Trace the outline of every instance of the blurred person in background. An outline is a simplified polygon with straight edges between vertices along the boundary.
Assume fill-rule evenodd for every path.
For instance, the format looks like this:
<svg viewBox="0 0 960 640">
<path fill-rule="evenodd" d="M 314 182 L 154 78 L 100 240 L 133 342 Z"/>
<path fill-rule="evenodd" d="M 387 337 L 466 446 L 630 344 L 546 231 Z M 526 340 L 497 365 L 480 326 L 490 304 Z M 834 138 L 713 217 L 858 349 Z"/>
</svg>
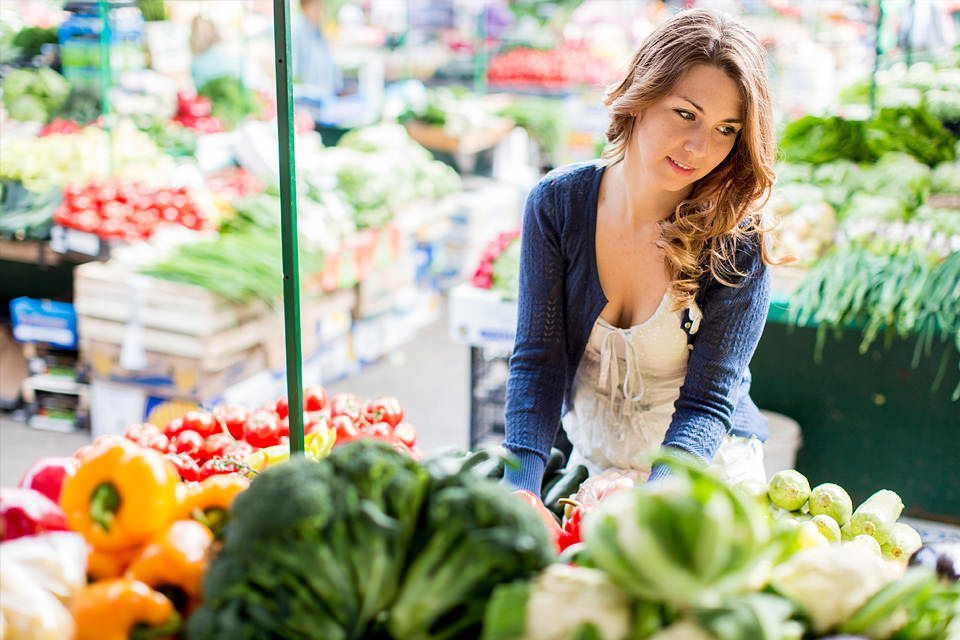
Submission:
<svg viewBox="0 0 960 640">
<path fill-rule="evenodd" d="M 324 20 L 326 16 L 326 0 L 300 0 L 302 17 L 294 28 L 292 36 L 293 76 L 298 88 L 298 94 L 319 101 L 336 97 L 341 90 L 343 82 L 341 73 L 336 65 L 327 39 L 324 34 Z"/>
<path fill-rule="evenodd" d="M 623 81 L 609 88 L 605 100 L 610 116 L 602 158 L 561 168 L 546 175 L 528 196 L 522 227 L 518 327 L 507 386 L 505 445 L 521 463 L 507 471 L 506 481 L 539 496 L 545 466 L 561 426 L 573 448 L 569 464 L 585 464 L 594 478 L 629 476 L 634 481 L 656 480 L 667 473 L 665 467 L 651 467 L 650 456 L 662 446 L 685 452 L 706 464 L 713 463 L 731 484 L 746 480 L 766 482 L 761 442 L 768 435 L 766 420 L 750 398 L 750 361 L 763 330 L 770 299 L 769 258 L 759 209 L 774 183 L 775 136 L 764 46 L 742 24 L 723 14 L 697 9 L 677 14 L 658 26 L 641 44 Z"/>
<path fill-rule="evenodd" d="M 215 78 L 226 76 L 243 79 L 243 57 L 240 52 L 223 40 L 215 23 L 208 18 L 198 14 L 192 19 L 189 43 L 192 55 L 191 68 L 191 75 L 195 88 L 200 89 L 208 81 Z"/>
</svg>

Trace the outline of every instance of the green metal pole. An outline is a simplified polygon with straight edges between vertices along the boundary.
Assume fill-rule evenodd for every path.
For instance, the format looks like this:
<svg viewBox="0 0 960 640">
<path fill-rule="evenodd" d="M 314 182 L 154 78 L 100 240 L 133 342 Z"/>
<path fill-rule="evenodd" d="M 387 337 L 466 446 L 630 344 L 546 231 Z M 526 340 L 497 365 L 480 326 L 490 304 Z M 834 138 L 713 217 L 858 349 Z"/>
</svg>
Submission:
<svg viewBox="0 0 960 640">
<path fill-rule="evenodd" d="M 110 51 L 111 32 L 109 18 L 109 5 L 107 0 L 98 0 L 98 11 L 101 22 L 101 27 L 99 36 L 100 70 L 99 76 L 101 93 L 101 115 L 106 116 L 109 112 L 108 92 L 110 87 L 112 71 Z"/>
<path fill-rule="evenodd" d="M 875 57 L 871 75 L 869 96 L 870 104 L 871 117 L 875 116 L 876 112 L 877 92 L 877 75 L 883 53 L 882 34 L 883 25 L 885 16 L 883 0 L 878 0 L 878 18 L 876 28 Z"/>
<path fill-rule="evenodd" d="M 279 149 L 279 180 L 281 207 L 281 235 L 287 392 L 289 411 L 290 450 L 293 455 L 304 451 L 301 344 L 300 323 L 298 243 L 296 204 L 296 179 L 294 149 L 293 108 L 291 74 L 290 16 L 288 0 L 274 0 L 274 25 L 277 113 Z"/>
<path fill-rule="evenodd" d="M 99 38 L 99 75 L 101 99 L 101 113 L 103 126 L 108 136 L 108 152 L 107 156 L 108 168 L 108 175 L 112 177 L 114 168 L 114 151 L 112 127 L 107 117 L 110 113 L 109 92 L 112 81 L 111 45 L 112 35 L 109 18 L 109 4 L 107 0 L 98 0 L 98 13 L 101 23 Z"/>
</svg>

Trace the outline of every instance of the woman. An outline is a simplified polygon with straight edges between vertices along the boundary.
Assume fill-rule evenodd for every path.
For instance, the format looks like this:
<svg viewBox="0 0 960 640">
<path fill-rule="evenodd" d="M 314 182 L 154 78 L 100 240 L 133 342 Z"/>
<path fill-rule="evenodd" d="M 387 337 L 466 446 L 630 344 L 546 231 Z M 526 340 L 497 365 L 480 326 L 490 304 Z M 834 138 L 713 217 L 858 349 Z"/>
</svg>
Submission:
<svg viewBox="0 0 960 640">
<path fill-rule="evenodd" d="M 574 448 L 573 461 L 586 463 L 591 472 L 623 468 L 639 479 L 661 477 L 664 469 L 650 469 L 648 455 L 662 445 L 681 449 L 722 468 L 730 481 L 764 478 L 760 441 L 766 438 L 766 422 L 750 398 L 748 365 L 761 334 L 769 302 L 768 259 L 758 212 L 774 180 L 775 141 L 763 48 L 755 36 L 734 20 L 706 10 L 681 12 L 663 24 L 640 45 L 625 79 L 608 92 L 606 103 L 611 114 L 602 160 L 569 166 L 548 174 L 528 196 L 523 224 L 518 327 L 507 390 L 505 446 L 519 458 L 520 467 L 509 471 L 506 480 L 538 495 L 546 461 L 564 409 L 563 427 Z"/>
</svg>

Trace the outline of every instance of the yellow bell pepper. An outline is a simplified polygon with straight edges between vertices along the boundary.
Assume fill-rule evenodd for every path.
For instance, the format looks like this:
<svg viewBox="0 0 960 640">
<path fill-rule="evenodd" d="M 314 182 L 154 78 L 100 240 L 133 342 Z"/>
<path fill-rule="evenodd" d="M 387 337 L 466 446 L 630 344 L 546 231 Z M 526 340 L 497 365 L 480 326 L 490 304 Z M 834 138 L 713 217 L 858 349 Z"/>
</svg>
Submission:
<svg viewBox="0 0 960 640">
<path fill-rule="evenodd" d="M 236 496 L 247 488 L 250 482 L 247 478 L 234 474 L 218 474 L 207 478 L 200 482 L 187 486 L 178 509 L 177 517 L 181 519 L 193 519 L 208 527 L 216 537 L 220 536 L 223 528 L 229 519 L 229 512 Z"/>
<path fill-rule="evenodd" d="M 173 465 L 158 452 L 146 449 L 127 440 L 96 448 L 79 466 L 75 475 L 65 481 L 60 498 L 70 528 L 80 533 L 97 549 L 116 550 L 137 546 L 145 542 L 171 522 L 177 506 L 176 488 L 179 482 L 179 475 Z"/>
<path fill-rule="evenodd" d="M 306 435 L 305 440 L 305 454 L 312 459 L 319 460 L 328 456 L 332 450 L 336 440 L 336 430 L 323 425 L 317 425 L 312 433 Z"/>
<path fill-rule="evenodd" d="M 111 551 L 98 549 L 88 544 L 87 569 L 87 576 L 94 581 L 122 576 L 140 549 L 136 547 Z"/>
<path fill-rule="evenodd" d="M 75 640 L 129 640 L 132 636 L 157 638 L 171 636 L 178 632 L 181 625 L 181 618 L 168 598 L 142 582 L 126 578 L 113 578 L 87 585 L 76 594 L 71 603 L 71 610 L 76 626 Z"/>
<path fill-rule="evenodd" d="M 179 594 L 183 596 L 182 609 L 186 612 L 200 599 L 202 579 L 206 572 L 209 560 L 209 551 L 213 541 L 213 534 L 207 527 L 193 520 L 180 520 L 173 523 L 146 545 L 128 568 L 126 576 L 140 581 L 171 598 L 175 605 L 179 604 Z"/>
</svg>

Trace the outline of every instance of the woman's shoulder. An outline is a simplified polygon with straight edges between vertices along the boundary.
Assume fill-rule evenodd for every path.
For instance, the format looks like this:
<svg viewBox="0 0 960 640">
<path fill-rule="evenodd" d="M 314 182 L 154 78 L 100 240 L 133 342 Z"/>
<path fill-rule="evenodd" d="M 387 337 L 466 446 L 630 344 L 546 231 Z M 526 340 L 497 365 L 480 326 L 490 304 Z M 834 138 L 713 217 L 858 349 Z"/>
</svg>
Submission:
<svg viewBox="0 0 960 640">
<path fill-rule="evenodd" d="M 595 187 L 595 182 L 602 172 L 602 169 L 595 160 L 573 163 L 554 169 L 541 178 L 531 190 L 528 197 L 530 203 L 536 205 L 543 204 L 588 202 L 587 197 Z"/>
</svg>

